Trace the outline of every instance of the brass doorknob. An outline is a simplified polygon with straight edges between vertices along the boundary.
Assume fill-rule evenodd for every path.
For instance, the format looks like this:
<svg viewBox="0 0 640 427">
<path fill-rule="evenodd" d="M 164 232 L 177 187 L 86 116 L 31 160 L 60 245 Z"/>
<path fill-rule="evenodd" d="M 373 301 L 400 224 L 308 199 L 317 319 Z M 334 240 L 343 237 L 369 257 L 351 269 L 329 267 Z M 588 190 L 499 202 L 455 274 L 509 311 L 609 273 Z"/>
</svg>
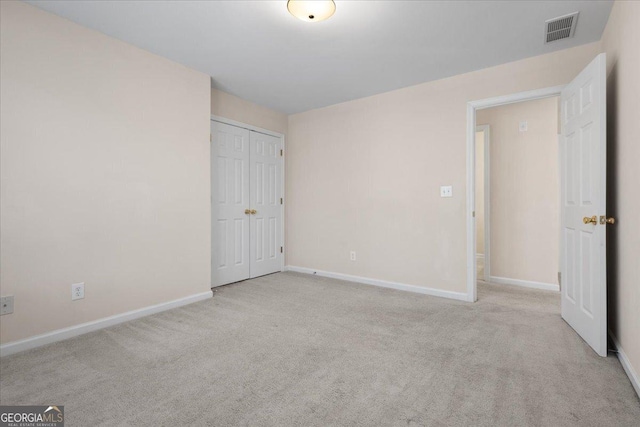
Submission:
<svg viewBox="0 0 640 427">
<path fill-rule="evenodd" d="M 604 216 L 600 216 L 600 224 L 615 224 L 615 218 L 612 217 L 608 218 L 607 217 L 603 215 Z"/>
<path fill-rule="evenodd" d="M 248 215 L 252 213 L 251 210 L 247 209 L 246 208 L 244 212 L 247 216 Z"/>
<path fill-rule="evenodd" d="M 249 212 L 253 215 L 257 214 L 257 210 L 253 209 Z"/>
<path fill-rule="evenodd" d="M 597 216 L 593 215 L 595 216 L 589 217 L 584 217 L 583 220 L 584 224 L 591 224 L 589 223 L 596 225 L 598 222 Z"/>
</svg>

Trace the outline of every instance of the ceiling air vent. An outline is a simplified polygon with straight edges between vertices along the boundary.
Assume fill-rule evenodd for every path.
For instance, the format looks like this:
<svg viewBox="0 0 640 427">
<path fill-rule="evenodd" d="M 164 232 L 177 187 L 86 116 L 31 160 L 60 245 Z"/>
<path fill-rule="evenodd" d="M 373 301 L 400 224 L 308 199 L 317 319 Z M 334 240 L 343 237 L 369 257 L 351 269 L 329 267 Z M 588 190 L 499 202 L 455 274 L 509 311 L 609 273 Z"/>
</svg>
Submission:
<svg viewBox="0 0 640 427">
<path fill-rule="evenodd" d="M 562 16 L 545 21 L 545 43 L 548 43 L 563 39 L 570 38 L 574 36 L 576 26 L 579 12 L 575 12 L 567 15 Z"/>
</svg>

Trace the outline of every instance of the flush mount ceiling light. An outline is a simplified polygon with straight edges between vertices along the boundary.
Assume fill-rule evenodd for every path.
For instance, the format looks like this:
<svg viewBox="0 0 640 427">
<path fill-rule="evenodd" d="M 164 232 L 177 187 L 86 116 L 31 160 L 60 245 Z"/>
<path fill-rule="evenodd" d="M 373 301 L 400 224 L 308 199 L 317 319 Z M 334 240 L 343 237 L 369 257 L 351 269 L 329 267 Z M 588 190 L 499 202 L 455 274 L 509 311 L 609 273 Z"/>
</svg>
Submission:
<svg viewBox="0 0 640 427">
<path fill-rule="evenodd" d="M 336 7 L 333 0 L 288 0 L 287 7 L 290 13 L 298 19 L 308 22 L 316 22 L 326 20 L 334 14 Z"/>
</svg>

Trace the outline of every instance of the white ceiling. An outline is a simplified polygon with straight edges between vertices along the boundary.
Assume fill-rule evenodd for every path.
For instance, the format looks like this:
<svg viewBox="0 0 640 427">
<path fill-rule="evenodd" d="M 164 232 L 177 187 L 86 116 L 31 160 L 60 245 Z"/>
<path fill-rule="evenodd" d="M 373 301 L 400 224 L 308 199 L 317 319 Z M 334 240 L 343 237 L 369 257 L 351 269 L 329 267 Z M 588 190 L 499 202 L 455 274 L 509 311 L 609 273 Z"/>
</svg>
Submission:
<svg viewBox="0 0 640 427">
<path fill-rule="evenodd" d="M 333 17 L 323 22 L 309 23 L 298 20 L 288 13 L 285 0 L 275 1 L 27 1 L 34 5 L 210 75 L 214 86 L 245 99 L 287 113 L 295 113 L 392 90 L 599 40 L 612 7 L 612 1 L 336 1 L 337 9 Z M 544 45 L 544 20 L 580 10 L 575 37 Z"/>
</svg>

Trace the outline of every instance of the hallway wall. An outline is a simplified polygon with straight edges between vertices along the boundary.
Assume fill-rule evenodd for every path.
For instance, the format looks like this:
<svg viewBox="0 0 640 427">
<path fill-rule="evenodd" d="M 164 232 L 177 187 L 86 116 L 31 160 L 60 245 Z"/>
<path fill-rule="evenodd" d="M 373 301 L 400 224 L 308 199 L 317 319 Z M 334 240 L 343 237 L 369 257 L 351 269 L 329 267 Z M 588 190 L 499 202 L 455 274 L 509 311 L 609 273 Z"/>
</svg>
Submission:
<svg viewBox="0 0 640 427">
<path fill-rule="evenodd" d="M 479 110 L 476 117 L 477 125 L 490 125 L 490 263 L 491 276 L 506 279 L 513 279 L 557 285 L 557 274 L 559 270 L 560 196 L 558 135 L 557 137 L 558 97 L 553 97 Z M 527 131 L 519 131 L 519 122 L 527 122 Z"/>
</svg>

